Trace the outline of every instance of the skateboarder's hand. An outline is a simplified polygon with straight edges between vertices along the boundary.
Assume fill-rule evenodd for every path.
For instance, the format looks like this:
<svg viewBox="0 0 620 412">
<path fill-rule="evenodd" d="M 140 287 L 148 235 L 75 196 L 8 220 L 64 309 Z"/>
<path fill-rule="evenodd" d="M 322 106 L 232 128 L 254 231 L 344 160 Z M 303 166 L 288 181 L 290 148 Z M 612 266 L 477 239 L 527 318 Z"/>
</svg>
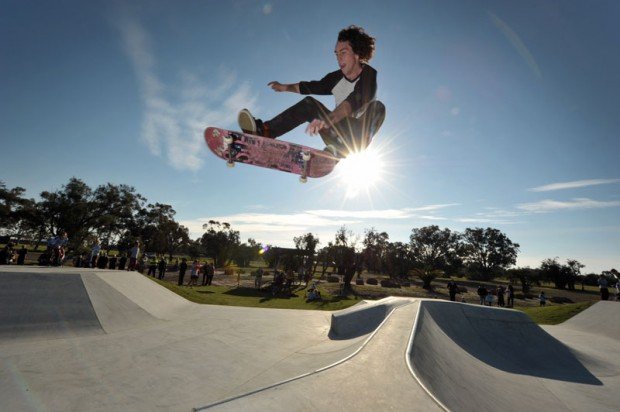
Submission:
<svg viewBox="0 0 620 412">
<path fill-rule="evenodd" d="M 287 85 L 282 84 L 276 81 L 271 81 L 273 82 L 268 83 L 268 87 L 269 86 L 275 91 L 280 92 L 287 91 Z"/>
<path fill-rule="evenodd" d="M 323 129 L 328 128 L 328 124 L 322 120 L 320 119 L 315 119 L 310 123 L 306 129 L 306 133 L 312 136 L 316 135 L 317 134 Z"/>
</svg>

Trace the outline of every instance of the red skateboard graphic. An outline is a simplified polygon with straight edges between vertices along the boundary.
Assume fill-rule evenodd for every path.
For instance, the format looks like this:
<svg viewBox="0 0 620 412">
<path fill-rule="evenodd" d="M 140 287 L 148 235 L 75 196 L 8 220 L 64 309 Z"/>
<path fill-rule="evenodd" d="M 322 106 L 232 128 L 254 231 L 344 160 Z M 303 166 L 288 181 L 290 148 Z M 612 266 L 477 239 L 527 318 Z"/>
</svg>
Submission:
<svg viewBox="0 0 620 412">
<path fill-rule="evenodd" d="M 219 128 L 209 127 L 204 132 L 205 140 L 210 150 L 217 156 L 227 161 L 228 166 L 233 166 L 237 163 L 243 163 L 282 171 L 300 175 L 300 182 L 306 182 L 307 177 L 317 178 L 322 177 L 332 172 L 339 159 L 327 152 L 281 140 L 272 139 Z"/>
</svg>

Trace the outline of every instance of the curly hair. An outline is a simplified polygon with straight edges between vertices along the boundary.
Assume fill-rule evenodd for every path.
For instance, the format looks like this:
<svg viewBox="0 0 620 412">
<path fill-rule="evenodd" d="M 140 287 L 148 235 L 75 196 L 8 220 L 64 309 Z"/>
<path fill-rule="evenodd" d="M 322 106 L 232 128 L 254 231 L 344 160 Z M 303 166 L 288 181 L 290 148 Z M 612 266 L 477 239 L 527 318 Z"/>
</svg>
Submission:
<svg viewBox="0 0 620 412">
<path fill-rule="evenodd" d="M 338 42 L 348 41 L 350 44 L 354 53 L 361 57 L 360 59 L 367 62 L 373 57 L 375 49 L 375 38 L 366 33 L 363 28 L 351 24 L 350 26 L 340 31 L 338 35 Z"/>
</svg>

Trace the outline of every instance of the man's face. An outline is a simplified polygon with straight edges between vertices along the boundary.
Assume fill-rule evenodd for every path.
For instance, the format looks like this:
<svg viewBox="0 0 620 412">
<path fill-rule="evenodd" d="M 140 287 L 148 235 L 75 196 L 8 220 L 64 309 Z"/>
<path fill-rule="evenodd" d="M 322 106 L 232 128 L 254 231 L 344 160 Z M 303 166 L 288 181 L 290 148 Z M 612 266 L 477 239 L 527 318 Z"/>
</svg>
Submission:
<svg viewBox="0 0 620 412">
<path fill-rule="evenodd" d="M 346 77 L 350 77 L 355 74 L 358 69 L 359 71 L 360 61 L 359 56 L 354 53 L 350 44 L 347 40 L 343 42 L 337 42 L 334 53 L 335 52 L 340 69 Z"/>
</svg>

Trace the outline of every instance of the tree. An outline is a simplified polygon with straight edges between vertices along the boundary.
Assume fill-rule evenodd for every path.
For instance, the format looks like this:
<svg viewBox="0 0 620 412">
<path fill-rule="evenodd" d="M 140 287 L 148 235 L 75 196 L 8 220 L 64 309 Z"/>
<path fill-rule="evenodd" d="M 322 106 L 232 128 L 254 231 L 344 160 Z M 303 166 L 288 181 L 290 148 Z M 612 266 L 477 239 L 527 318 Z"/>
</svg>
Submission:
<svg viewBox="0 0 620 412">
<path fill-rule="evenodd" d="M 413 257 L 420 266 L 427 270 L 446 270 L 457 258 L 459 247 L 459 242 L 460 236 L 456 233 L 451 232 L 448 228 L 441 230 L 437 225 L 434 225 L 412 230 L 410 237 L 410 246 Z"/>
<path fill-rule="evenodd" d="M 414 268 L 415 264 L 411 251 L 408 245 L 401 242 L 396 242 L 392 243 L 388 242 L 385 248 L 384 257 L 384 267 L 391 278 L 403 277 L 407 277 L 411 270 Z"/>
<path fill-rule="evenodd" d="M 240 244 L 240 236 L 238 231 L 234 231 L 229 223 L 210 220 L 208 223 L 202 226 L 206 231 L 200 239 L 203 250 L 206 256 L 211 257 L 215 260 L 215 264 L 219 266 L 226 266 L 231 260 L 235 251 Z"/>
<path fill-rule="evenodd" d="M 362 261 L 368 271 L 379 273 L 384 273 L 385 257 L 389 242 L 389 235 L 385 232 L 379 232 L 372 228 L 366 230 L 363 242 Z"/>
<path fill-rule="evenodd" d="M 0 230 L 6 233 L 15 232 L 20 220 L 19 210 L 29 201 L 21 196 L 25 193 L 25 189 L 21 187 L 17 187 L 10 189 L 8 189 L 3 181 L 0 181 Z"/>
<path fill-rule="evenodd" d="M 546 259 L 541 263 L 540 271 L 542 280 L 553 282 L 556 289 L 566 289 L 573 290 L 575 289 L 574 285 L 580 275 L 580 270 L 585 266 L 576 260 L 568 260 L 567 265 L 563 265 L 558 262 L 558 257 Z"/>
<path fill-rule="evenodd" d="M 300 251 L 300 253 L 303 257 L 303 261 L 305 270 L 309 273 L 314 273 L 314 268 L 313 264 L 317 246 L 320 242 L 318 238 L 311 233 L 308 233 L 304 235 L 294 238 L 294 242 L 296 249 Z"/>
<path fill-rule="evenodd" d="M 503 233 L 497 229 L 489 228 L 486 229 L 478 228 L 473 229 L 467 228 L 462 236 L 464 243 L 464 257 L 469 266 L 470 274 L 472 278 L 483 280 L 490 280 L 509 267 L 515 264 L 520 246 L 516 243 L 514 243 Z"/>
<path fill-rule="evenodd" d="M 331 253 L 334 259 L 335 264 L 338 269 L 338 273 L 343 279 L 343 294 L 351 290 L 351 281 L 359 267 L 361 267 L 361 254 L 357 254 L 355 250 L 355 242 L 352 238 L 353 235 L 351 231 L 347 230 L 345 226 L 342 226 L 337 232 L 335 236 L 335 243 L 331 246 L 332 250 Z"/>
</svg>

